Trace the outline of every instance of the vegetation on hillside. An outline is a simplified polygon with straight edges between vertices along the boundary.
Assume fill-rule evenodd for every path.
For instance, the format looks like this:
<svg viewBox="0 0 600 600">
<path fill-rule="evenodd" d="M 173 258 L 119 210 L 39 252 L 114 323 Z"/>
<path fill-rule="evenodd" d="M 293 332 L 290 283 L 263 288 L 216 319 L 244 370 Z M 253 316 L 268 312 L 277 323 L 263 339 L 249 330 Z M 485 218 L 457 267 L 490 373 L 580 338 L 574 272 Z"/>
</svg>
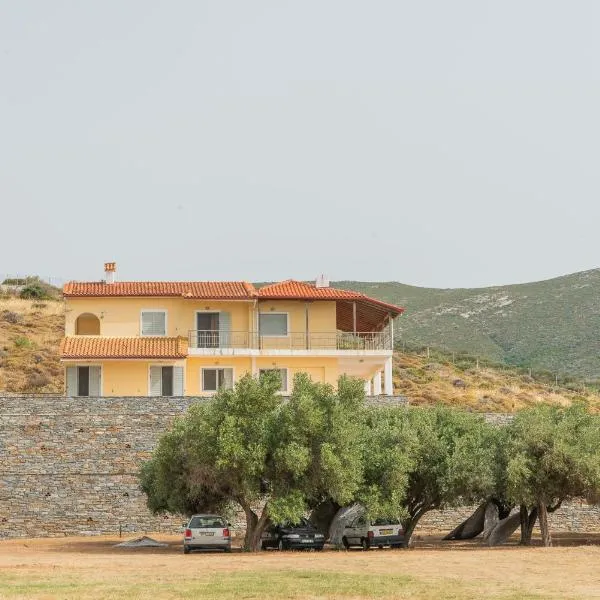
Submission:
<svg viewBox="0 0 600 600">
<path fill-rule="evenodd" d="M 600 339 L 597 333 L 600 329 L 600 270 L 596 269 L 540 282 L 475 289 L 444 289 L 422 288 L 394 282 L 377 283 L 345 281 L 331 283 L 337 287 L 359 291 L 379 299 L 406 307 L 406 313 L 396 320 L 397 341 L 406 343 L 409 349 L 412 343 L 457 352 L 464 352 L 501 363 L 548 371 L 561 376 L 574 375 L 593 380 L 600 379 Z"/>
<path fill-rule="evenodd" d="M 64 305 L 62 301 L 49 299 L 43 300 L 29 300 L 11 296 L 0 297 L 0 391 L 11 392 L 46 393 L 61 393 L 63 389 L 63 370 L 60 364 L 58 353 L 60 340 L 64 333 Z"/>
</svg>

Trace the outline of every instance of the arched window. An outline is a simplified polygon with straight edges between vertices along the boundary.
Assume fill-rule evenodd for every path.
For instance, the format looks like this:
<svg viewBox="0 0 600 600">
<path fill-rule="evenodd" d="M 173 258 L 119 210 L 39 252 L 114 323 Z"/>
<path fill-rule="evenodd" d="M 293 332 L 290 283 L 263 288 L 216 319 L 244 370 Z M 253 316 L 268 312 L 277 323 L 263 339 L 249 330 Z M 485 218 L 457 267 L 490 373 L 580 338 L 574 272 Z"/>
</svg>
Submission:
<svg viewBox="0 0 600 600">
<path fill-rule="evenodd" d="M 76 335 L 100 335 L 100 320 L 94 314 L 88 313 L 83 313 L 77 317 L 75 324 L 75 331 Z"/>
</svg>

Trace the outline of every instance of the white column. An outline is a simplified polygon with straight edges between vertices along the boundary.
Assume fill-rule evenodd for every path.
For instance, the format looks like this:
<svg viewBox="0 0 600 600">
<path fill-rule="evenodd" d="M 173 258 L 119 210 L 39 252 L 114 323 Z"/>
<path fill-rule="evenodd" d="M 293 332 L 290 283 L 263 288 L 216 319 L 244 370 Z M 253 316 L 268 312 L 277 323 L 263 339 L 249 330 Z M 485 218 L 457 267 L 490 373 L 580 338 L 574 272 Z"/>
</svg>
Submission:
<svg viewBox="0 0 600 600">
<path fill-rule="evenodd" d="M 253 355 L 251 358 L 251 374 L 253 377 L 257 377 L 258 375 L 258 370 L 256 364 L 256 359 Z"/>
<path fill-rule="evenodd" d="M 384 394 L 388 396 L 393 396 L 392 366 L 392 357 L 390 356 L 386 361 L 384 367 Z"/>
<path fill-rule="evenodd" d="M 373 395 L 377 396 L 382 394 L 382 375 L 381 371 L 378 371 L 374 377 L 373 380 Z"/>
<path fill-rule="evenodd" d="M 365 394 L 366 396 L 370 396 L 372 395 L 371 388 L 371 380 L 369 379 L 370 380 L 365 380 L 364 385 Z"/>
</svg>

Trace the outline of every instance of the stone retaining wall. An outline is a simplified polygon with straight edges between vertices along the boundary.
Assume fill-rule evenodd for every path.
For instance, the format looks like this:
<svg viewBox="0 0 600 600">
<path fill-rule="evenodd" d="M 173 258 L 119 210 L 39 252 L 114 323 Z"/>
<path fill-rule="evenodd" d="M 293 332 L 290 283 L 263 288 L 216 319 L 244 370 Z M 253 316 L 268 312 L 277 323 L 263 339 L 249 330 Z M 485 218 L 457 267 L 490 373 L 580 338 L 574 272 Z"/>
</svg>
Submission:
<svg viewBox="0 0 600 600">
<path fill-rule="evenodd" d="M 126 532 L 162 531 L 174 533 L 180 531 L 181 517 L 168 515 L 154 516 L 146 508 L 145 497 L 138 486 L 137 475 L 141 462 L 149 457 L 160 435 L 168 428 L 175 417 L 184 413 L 192 403 L 204 401 L 199 398 L 64 398 L 18 397 L 0 397 L 0 537 L 12 537 L 115 533 L 121 529 Z M 600 507 L 572 503 L 551 516 L 553 529 L 571 531 L 600 531 Z M 430 513 L 423 518 L 423 527 L 450 530 L 471 513 L 471 507 L 438 513 Z M 368 401 L 376 405 L 405 404 L 407 399 L 378 397 Z M 501 424 L 513 417 L 509 415 L 487 415 L 488 421 Z"/>
</svg>

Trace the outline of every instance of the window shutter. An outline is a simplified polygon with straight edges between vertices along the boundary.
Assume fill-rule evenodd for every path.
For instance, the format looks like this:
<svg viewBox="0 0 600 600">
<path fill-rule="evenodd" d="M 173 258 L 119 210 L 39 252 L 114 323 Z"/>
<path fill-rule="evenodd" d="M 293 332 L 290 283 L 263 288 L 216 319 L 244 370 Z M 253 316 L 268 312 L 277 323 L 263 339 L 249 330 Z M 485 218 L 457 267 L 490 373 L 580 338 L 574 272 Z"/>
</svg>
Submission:
<svg viewBox="0 0 600 600">
<path fill-rule="evenodd" d="M 161 396 L 162 392 L 162 367 L 158 366 L 150 366 L 150 385 L 149 396 Z"/>
<path fill-rule="evenodd" d="M 223 348 L 231 346 L 231 314 L 228 312 L 220 312 L 219 315 L 219 347 Z"/>
<path fill-rule="evenodd" d="M 179 397 L 184 395 L 184 380 L 183 367 L 173 367 L 173 396 Z"/>
<path fill-rule="evenodd" d="M 73 366 L 66 367 L 66 395 L 69 397 L 77 397 L 77 367 Z"/>
<path fill-rule="evenodd" d="M 89 367 L 89 397 L 100 397 L 101 395 L 100 383 L 101 383 L 101 367 Z"/>
<path fill-rule="evenodd" d="M 142 330 L 141 334 L 145 336 L 166 336 L 166 312 L 157 312 L 149 311 L 147 312 L 142 312 Z"/>
<path fill-rule="evenodd" d="M 223 385 L 226 389 L 230 389 L 233 388 L 233 369 L 229 368 L 225 368 L 224 370 L 223 368 Z"/>
<path fill-rule="evenodd" d="M 280 369 L 281 380 L 282 384 L 281 391 L 286 392 L 288 391 L 288 384 L 287 377 L 288 373 L 287 369 Z"/>
</svg>

